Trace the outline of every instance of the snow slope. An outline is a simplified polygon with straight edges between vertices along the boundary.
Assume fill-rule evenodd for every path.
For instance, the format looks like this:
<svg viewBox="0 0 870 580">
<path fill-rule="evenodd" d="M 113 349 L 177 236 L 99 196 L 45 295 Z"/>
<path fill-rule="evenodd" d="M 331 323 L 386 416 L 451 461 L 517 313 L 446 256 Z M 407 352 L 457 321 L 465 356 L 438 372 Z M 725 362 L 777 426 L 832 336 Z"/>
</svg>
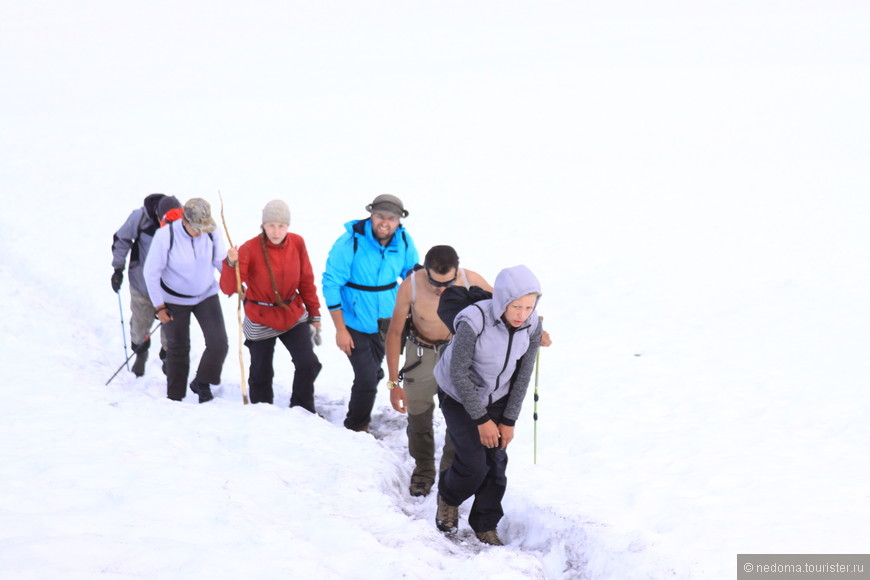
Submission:
<svg viewBox="0 0 870 580">
<path fill-rule="evenodd" d="M 594 579 L 733 578 L 737 553 L 862 553 L 869 537 L 867 351 L 870 207 L 866 169 L 868 80 L 867 7 L 855 2 L 731 3 L 726 7 L 638 3 L 486 2 L 155 3 L 139 6 L 89 0 L 75 4 L 7 2 L 0 9 L 0 66 L 3 70 L 0 194 L 2 405 L 0 432 L 0 576 L 12 578 L 504 578 Z M 512 444 L 502 549 L 446 539 L 434 527 L 435 498 L 410 498 L 403 421 L 379 395 L 372 437 L 340 428 L 352 375 L 326 320 L 316 401 L 323 419 L 286 408 L 292 369 L 288 355 L 276 355 L 276 405 L 241 405 L 234 299 L 222 300 L 232 348 L 214 403 L 169 402 L 156 359 L 141 380 L 124 371 L 105 385 L 124 358 L 117 298 L 109 289 L 111 234 L 150 191 L 208 198 L 217 207 L 221 190 L 229 231 L 236 244 L 256 234 L 261 207 L 276 196 L 288 201 L 318 273 L 342 225 L 382 191 L 401 196 L 411 213 L 405 222 L 421 249 L 445 242 L 456 247 L 464 265 L 492 280 L 502 267 L 525 262 L 543 281 L 542 313 L 556 344 L 541 354 L 537 424 L 529 398 Z"/>
</svg>

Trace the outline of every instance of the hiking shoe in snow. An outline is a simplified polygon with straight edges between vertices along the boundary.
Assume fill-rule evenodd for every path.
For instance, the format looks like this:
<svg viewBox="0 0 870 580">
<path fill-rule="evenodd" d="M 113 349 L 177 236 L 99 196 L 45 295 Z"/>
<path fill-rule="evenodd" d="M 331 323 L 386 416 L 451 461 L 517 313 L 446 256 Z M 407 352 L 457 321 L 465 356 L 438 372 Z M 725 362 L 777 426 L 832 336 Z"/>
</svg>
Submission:
<svg viewBox="0 0 870 580">
<path fill-rule="evenodd" d="M 214 397 L 210 389 L 210 384 L 202 383 L 195 380 L 190 383 L 190 390 L 197 394 L 199 398 L 199 403 L 204 403 L 212 400 Z"/>
<path fill-rule="evenodd" d="M 489 530 L 484 532 L 477 532 L 476 536 L 482 543 L 494 546 L 503 546 L 504 544 L 498 535 L 497 530 Z"/>
<path fill-rule="evenodd" d="M 131 370 L 136 377 L 140 377 L 144 375 L 145 371 L 145 365 L 148 358 L 148 348 L 149 344 L 147 341 L 142 344 L 131 343 L 132 348 L 136 355 L 134 363 L 131 368 Z"/>
<path fill-rule="evenodd" d="M 145 368 L 146 362 L 148 358 L 148 352 L 144 351 L 137 354 L 133 364 L 131 370 L 136 377 L 142 377 L 145 373 Z"/>
<path fill-rule="evenodd" d="M 439 493 L 438 498 L 438 503 L 436 515 L 436 525 L 439 530 L 446 533 L 453 533 L 458 529 L 459 510 L 458 506 L 450 506 L 443 500 Z"/>
<path fill-rule="evenodd" d="M 432 486 L 434 482 L 420 479 L 416 479 L 411 481 L 409 488 L 409 492 L 411 496 L 417 497 L 426 496 L 430 493 Z"/>
</svg>

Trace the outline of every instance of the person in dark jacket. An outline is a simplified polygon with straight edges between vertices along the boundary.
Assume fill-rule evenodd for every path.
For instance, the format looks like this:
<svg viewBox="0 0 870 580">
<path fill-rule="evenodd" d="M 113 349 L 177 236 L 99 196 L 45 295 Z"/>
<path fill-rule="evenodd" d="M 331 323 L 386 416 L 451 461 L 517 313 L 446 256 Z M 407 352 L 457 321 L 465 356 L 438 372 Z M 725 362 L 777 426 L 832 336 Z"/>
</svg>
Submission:
<svg viewBox="0 0 870 580">
<path fill-rule="evenodd" d="M 439 397 L 449 436 L 455 445 L 453 464 L 439 477 L 436 525 L 441 531 L 452 533 L 458 528 L 458 508 L 466 500 L 474 496 L 468 522 L 481 542 L 493 545 L 503 545 L 497 533 L 497 524 L 503 516 L 502 501 L 506 488 L 507 447 L 514 437 L 514 429 L 530 382 L 542 336 L 542 322 L 535 310 L 542 292 L 538 280 L 528 268 L 521 265 L 502 270 L 495 280 L 493 297 L 467 306 L 455 318 L 455 334 L 435 367 L 435 375 L 439 388 Z"/>
<path fill-rule="evenodd" d="M 224 320 L 218 296 L 219 288 L 214 272 L 220 273 L 226 256 L 224 242 L 212 217 L 209 202 L 200 198 L 192 198 L 184 204 L 182 217 L 159 229 L 155 235 L 144 268 L 144 274 L 149 296 L 167 336 L 167 352 L 166 365 L 168 398 L 179 401 L 185 397 L 190 366 L 190 319 L 192 314 L 197 319 L 205 340 L 205 347 L 194 379 L 190 384 L 191 390 L 198 395 L 200 404 L 212 400 L 211 384 L 219 384 L 224 361 L 228 351 L 228 343 Z"/>
<path fill-rule="evenodd" d="M 241 246 L 228 249 L 226 264 L 222 271 L 220 282 L 221 290 L 228 295 L 235 294 L 239 288 L 234 269 L 238 266 L 241 283 L 247 287 L 243 290 L 245 309 L 243 331 L 251 359 L 249 377 L 251 403 L 273 403 L 273 361 L 276 338 L 290 351 L 295 370 L 289 406 L 299 406 L 315 414 L 314 382 L 322 367 L 313 349 L 313 342 L 320 332 L 320 306 L 311 265 L 304 240 L 297 234 L 289 232 L 290 210 L 286 203 L 280 200 L 272 200 L 263 208 L 261 233 Z"/>
<path fill-rule="evenodd" d="M 161 193 L 154 193 L 146 196 L 142 207 L 132 211 L 125 222 L 114 234 L 112 246 L 112 266 L 111 287 L 117 294 L 123 283 L 125 266 L 129 255 L 128 275 L 129 279 L 131 316 L 130 325 L 131 345 L 136 357 L 130 370 L 138 377 L 143 376 L 150 346 L 150 338 L 146 339 L 155 319 L 155 309 L 148 297 L 148 292 L 143 273 L 144 264 L 154 235 L 159 228 L 164 213 L 173 207 L 181 207 L 175 196 L 167 196 Z M 160 358 L 165 358 L 166 339 L 165 333 L 161 331 L 161 343 Z"/>
</svg>

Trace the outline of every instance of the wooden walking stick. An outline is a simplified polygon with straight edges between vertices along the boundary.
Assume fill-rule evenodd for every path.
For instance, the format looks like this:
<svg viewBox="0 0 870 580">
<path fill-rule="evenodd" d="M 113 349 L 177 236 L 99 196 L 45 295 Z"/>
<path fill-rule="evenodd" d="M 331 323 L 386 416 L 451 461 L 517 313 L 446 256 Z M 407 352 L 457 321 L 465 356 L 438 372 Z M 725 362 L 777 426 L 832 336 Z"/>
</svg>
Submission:
<svg viewBox="0 0 870 580">
<path fill-rule="evenodd" d="M 237 293 L 238 297 L 237 310 L 239 344 L 238 348 L 241 376 L 241 390 L 244 404 L 249 404 L 246 379 L 245 374 L 243 350 L 242 307 L 242 286 L 238 261 L 234 267 L 237 286 Z M 219 190 L 219 196 L 221 204 L 220 212 L 225 234 L 226 234 L 230 247 L 234 246 L 229 233 L 224 215 L 224 207 L 222 195 Z"/>
</svg>

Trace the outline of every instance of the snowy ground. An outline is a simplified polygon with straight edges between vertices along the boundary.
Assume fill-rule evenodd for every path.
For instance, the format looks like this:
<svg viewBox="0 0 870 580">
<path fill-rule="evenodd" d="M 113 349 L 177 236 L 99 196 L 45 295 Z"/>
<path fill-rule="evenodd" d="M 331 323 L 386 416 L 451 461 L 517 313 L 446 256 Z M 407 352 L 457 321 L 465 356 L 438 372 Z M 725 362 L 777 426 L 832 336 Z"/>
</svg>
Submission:
<svg viewBox="0 0 870 580">
<path fill-rule="evenodd" d="M 2 360 L 0 440 L 0 577 L 20 579 L 165 578 L 434 578 L 733 579 L 737 553 L 863 553 L 870 533 L 867 378 L 870 199 L 867 195 L 868 7 L 859 2 L 741 2 L 720 6 L 639 3 L 401 2 L 179 2 L 136 6 L 103 1 L 28 3 L 15 0 L 0 7 L 0 154 L 0 279 Z M 464 531 L 456 542 L 434 528 L 435 498 L 409 498 L 403 418 L 390 410 L 385 391 L 376 402 L 375 437 L 341 429 L 351 372 L 326 323 L 316 401 L 323 419 L 286 408 L 292 366 L 279 353 L 276 406 L 242 405 L 234 299 L 223 299 L 232 350 L 214 403 L 169 402 L 156 359 L 141 380 L 126 372 L 104 385 L 124 358 L 117 299 L 109 287 L 111 235 L 148 192 L 205 197 L 218 206 L 218 189 L 224 195 L 229 232 L 237 244 L 254 235 L 264 202 L 283 197 L 293 209 L 292 229 L 305 236 L 317 273 L 344 221 L 363 216 L 362 207 L 382 191 L 402 196 L 412 214 L 405 222 L 422 251 L 438 243 L 455 245 L 464 265 L 493 280 L 502 267 L 526 262 L 545 288 L 541 309 L 556 344 L 541 353 L 537 425 L 529 398 L 512 447 L 502 548 L 482 548 Z"/>
</svg>

